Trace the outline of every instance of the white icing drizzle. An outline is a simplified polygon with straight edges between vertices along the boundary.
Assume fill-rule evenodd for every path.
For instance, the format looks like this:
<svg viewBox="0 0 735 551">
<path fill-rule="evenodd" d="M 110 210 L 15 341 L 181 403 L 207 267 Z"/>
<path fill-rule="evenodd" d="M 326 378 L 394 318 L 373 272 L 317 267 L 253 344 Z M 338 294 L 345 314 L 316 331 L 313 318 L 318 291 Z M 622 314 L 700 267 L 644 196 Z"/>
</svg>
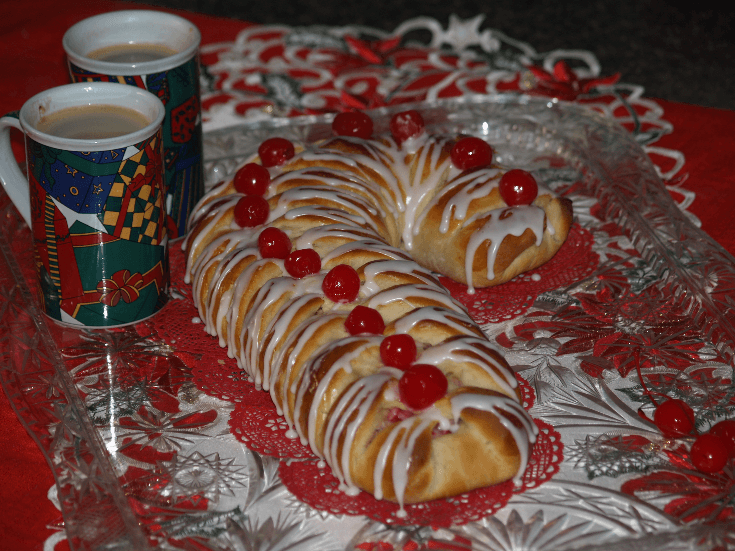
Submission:
<svg viewBox="0 0 735 551">
<path fill-rule="evenodd" d="M 222 219 L 229 208 L 233 208 L 241 196 L 240 194 L 227 197 L 220 201 L 218 208 L 214 210 L 214 215 L 203 229 L 199 232 L 195 238 L 187 237 L 184 245 L 187 250 L 196 250 L 202 245 L 202 241 L 209 238 L 209 234 L 217 228 L 222 223 Z M 193 259 L 190 255 L 187 259 L 187 263 L 185 275 L 185 283 L 191 283 L 190 279 L 193 266 Z M 207 249 L 211 250 L 211 243 L 207 245 Z M 240 228 L 231 228 L 232 231 Z"/>
<path fill-rule="evenodd" d="M 429 138 L 428 134 L 424 129 L 420 134 L 410 137 L 402 142 L 402 149 L 407 153 L 412 154 L 416 152 Z"/>
<path fill-rule="evenodd" d="M 360 343 L 354 350 L 340 357 L 338 361 L 333 364 L 319 382 L 313 396 L 312 401 L 313 406 L 310 408 L 307 425 L 307 435 L 301 435 L 304 440 L 313 449 L 318 449 L 315 439 L 316 421 L 319 406 L 325 393 L 330 387 L 332 379 L 341 371 L 348 373 L 352 372 L 351 362 L 358 358 L 368 347 L 379 347 L 382 339 L 377 336 L 365 336 L 339 340 L 333 343 L 325 349 L 315 361 L 310 364 L 311 369 L 303 371 L 296 399 L 294 411 L 299 412 L 302 406 L 302 402 L 307 389 L 311 382 L 311 371 L 319 367 L 319 363 L 322 358 L 336 348 L 344 346 L 350 342 Z"/>
<path fill-rule="evenodd" d="M 403 249 L 410 250 L 429 209 L 447 197 L 438 231 L 445 233 L 456 219 L 465 227 L 481 218 L 484 226 L 472 235 L 465 250 L 470 291 L 472 259 L 485 240 L 491 242 L 488 252 L 488 279 L 492 279 L 496 252 L 506 235 L 520 235 L 530 227 L 540 244 L 545 230 L 554 233 L 554 227 L 547 226 L 542 209 L 532 206 L 501 209 L 467 217 L 472 201 L 486 196 L 497 186 L 500 172 L 494 168 L 462 172 L 442 152 L 453 140 L 424 134 L 398 145 L 391 137 L 367 141 L 356 138 L 339 138 L 356 146 L 348 155 L 322 146 L 299 151 L 291 164 L 303 161 L 314 164 L 311 168 L 269 167 L 272 180 L 268 192 L 273 206 L 267 223 L 279 222 L 290 234 L 295 249 L 325 247 L 321 265 L 365 255 L 359 262 L 363 282 L 357 302 L 349 306 L 335 304 L 324 297 L 321 286 L 326 270 L 299 280 L 286 275 L 282 260 L 260 258 L 256 239 L 263 227 L 241 229 L 224 218 L 242 196 L 227 183 L 216 185 L 200 202 L 201 210 L 191 218 L 190 227 L 200 226 L 183 243 L 187 251 L 186 282 L 192 282 L 196 304 L 208 333 L 220 335 L 220 342 L 254 383 L 268 392 L 289 426 L 288 437 L 298 437 L 329 465 L 340 482 L 339 489 L 353 495 L 358 491 L 350 472 L 350 457 L 357 432 L 377 403 L 399 401 L 395 388 L 402 371 L 384 366 L 362 377 L 355 361 L 382 340 L 381 336 L 357 336 L 332 340 L 321 337 L 357 303 L 379 308 L 401 300 L 435 304 L 416 308 L 394 321 L 395 332 L 410 333 L 422 322 L 432 322 L 458 335 L 435 346 L 421 345 L 418 361 L 435 365 L 470 362 L 491 377 L 504 397 L 460 391 L 451 397 L 452 418 L 446 418 L 434 405 L 392 426 L 378 453 L 373 474 L 376 498 L 383 498 L 383 474 L 389 472 L 401 516 L 415 442 L 421 433 L 436 423 L 444 431 L 456 431 L 463 409 L 473 408 L 494 413 L 514 438 L 521 455 L 521 467 L 514 480 L 520 480 L 538 429 L 514 397 L 517 383 L 512 373 L 490 352 L 495 349 L 462 306 L 449 295 L 430 271 L 416 264 Z M 317 441 L 319 407 L 337 376 L 353 377 L 328 413 L 321 451 Z M 269 279 L 245 305 L 242 298 L 253 295 L 254 278 L 259 270 L 275 266 L 282 276 Z M 318 312 L 288 330 L 296 316 L 313 300 L 321 300 Z M 331 363 L 313 388 L 314 376 L 329 356 Z M 386 236 L 388 218 L 392 219 L 400 235 Z M 298 222 L 305 222 L 306 232 L 293 234 Z M 394 283 L 396 274 L 407 274 L 406 283 Z M 387 242 L 401 238 L 403 250 Z M 333 351 L 346 350 L 336 361 Z M 305 400 L 311 400 L 304 422 Z M 206 294 L 203 281 L 206 275 L 209 282 Z"/>
<path fill-rule="evenodd" d="M 288 183 L 292 180 L 298 180 L 301 187 L 305 187 L 302 182 L 307 181 L 309 186 L 333 186 L 348 190 L 354 195 L 361 196 L 368 196 L 374 201 L 368 203 L 384 216 L 385 212 L 382 207 L 392 214 L 396 213 L 397 209 L 392 202 L 375 202 L 375 199 L 382 197 L 384 192 L 383 188 L 369 178 L 365 177 L 360 178 L 351 172 L 339 172 L 333 171 L 328 176 L 326 172 L 310 169 L 301 169 L 283 174 L 278 180 L 278 188 Z"/>
<path fill-rule="evenodd" d="M 271 395 L 277 407 L 286 403 L 289 391 L 295 391 L 287 384 L 293 377 L 292 373 L 297 360 L 305 345 L 309 342 L 319 329 L 331 322 L 336 317 L 342 317 L 336 314 L 312 317 L 304 321 L 293 331 L 287 335 L 277 355 L 273 360 L 272 365 L 280 367 L 280 373 L 273 369 L 271 381 Z M 275 393 L 275 378 L 281 376 L 284 382 L 281 389 L 281 394 Z M 288 423 L 293 424 L 289 412 L 285 411 L 283 415 Z"/>
<path fill-rule="evenodd" d="M 310 228 L 294 241 L 295 249 L 314 248 L 314 243 L 321 239 L 328 238 L 340 238 L 348 240 L 357 241 L 367 238 L 373 238 L 366 230 L 351 225 L 343 224 L 329 224 Z"/>
<path fill-rule="evenodd" d="M 412 328 L 420 323 L 429 320 L 444 325 L 457 331 L 469 335 L 475 335 L 466 326 L 465 324 L 475 327 L 480 333 L 481 331 L 470 317 L 465 312 L 452 310 L 431 306 L 427 306 L 412 311 L 400 319 L 395 322 L 396 333 L 410 333 Z"/>
<path fill-rule="evenodd" d="M 444 289 L 430 272 L 413 261 L 409 260 L 383 260 L 372 262 L 366 265 L 363 272 L 365 279 L 362 289 L 366 296 L 372 296 L 381 290 L 381 287 L 377 284 L 376 279 L 378 275 L 391 272 L 403 274 L 410 274 L 416 277 L 423 283 L 439 289 Z"/>
<path fill-rule="evenodd" d="M 491 376 L 505 394 L 513 395 L 518 386 L 518 382 L 511 372 L 498 362 L 496 358 L 487 352 L 488 348 L 497 352 L 496 348 L 487 340 L 471 336 L 463 336 L 456 339 L 452 339 L 421 351 L 417 359 L 417 363 L 425 363 L 433 365 L 439 365 L 444 362 L 471 362 L 482 369 Z M 481 358 L 476 360 L 475 355 Z"/>
<path fill-rule="evenodd" d="M 451 195 L 442 212 L 442 220 L 439 228 L 441 233 L 447 233 L 452 219 L 463 220 L 466 216 L 470 205 L 472 201 L 489 195 L 498 185 L 501 172 L 495 168 L 485 168 L 467 173 L 462 173 L 445 185 L 421 213 L 414 229 L 414 234 L 418 235 L 422 222 L 431 208 L 446 196 Z"/>
<path fill-rule="evenodd" d="M 256 248 L 248 247 L 233 251 L 227 255 L 223 255 L 218 271 L 213 279 L 214 283 L 210 289 L 209 300 L 205 305 L 206 325 L 209 334 L 221 334 L 226 315 L 232 302 L 233 294 L 237 289 L 231 287 L 219 293 L 224 281 L 230 273 L 234 269 L 242 262 L 248 260 L 252 261 L 241 274 L 238 280 L 238 284 L 242 289 L 249 284 L 251 277 L 255 270 L 269 261 L 260 259 Z M 219 346 L 226 346 L 222 338 Z M 219 303 L 215 302 L 218 296 L 221 297 Z"/>
<path fill-rule="evenodd" d="M 187 230 L 195 227 L 198 223 L 209 211 L 210 204 L 213 204 L 213 201 L 219 198 L 226 193 L 229 183 L 226 179 L 213 186 L 208 192 L 207 191 L 196 204 L 188 221 L 187 226 Z M 190 232 L 187 232 L 187 236 L 184 241 L 184 248 L 188 250 L 187 242 Z"/>
<path fill-rule="evenodd" d="M 277 206 L 271 210 L 271 216 L 275 219 L 280 217 L 290 210 L 291 203 L 296 201 L 313 200 L 323 200 L 332 204 L 332 207 L 337 206 L 349 211 L 356 211 L 361 218 L 368 219 L 378 216 L 379 211 L 359 195 L 351 194 L 330 188 L 301 186 L 284 192 L 279 196 Z"/>
<path fill-rule="evenodd" d="M 428 164 L 431 168 L 429 177 L 425 177 L 424 170 L 417 168 L 413 179 L 408 182 L 408 194 L 406 198 L 406 209 L 404 213 L 402 240 L 407 250 L 411 250 L 413 246 L 413 236 L 418 233 L 418 229 L 414 230 L 417 225 L 417 218 L 421 212 L 419 208 L 425 204 L 431 197 L 435 193 L 439 190 L 441 181 L 445 176 L 445 172 L 451 170 L 458 173 L 458 169 L 454 168 L 448 157 L 441 164 L 439 160 L 444 140 L 431 143 L 425 143 L 418 151 L 418 159 L 414 158 L 413 163 L 420 167 Z"/>
<path fill-rule="evenodd" d="M 424 301 L 430 301 L 437 302 L 446 308 L 459 311 L 463 311 L 463 306 L 443 290 L 423 285 L 411 285 L 405 286 L 401 285 L 384 290 L 370 298 L 367 304 L 370 308 L 375 308 L 386 305 L 392 302 L 405 301 L 410 303 L 412 298 L 422 299 Z"/>
<path fill-rule="evenodd" d="M 326 264 L 330 262 L 334 259 L 354 251 L 370 251 L 382 255 L 384 258 L 396 260 L 401 259 L 406 259 L 406 253 L 400 249 L 394 248 L 387 245 L 383 241 L 376 239 L 371 240 L 366 240 L 356 241 L 338 246 L 322 258 L 322 263 Z"/>
<path fill-rule="evenodd" d="M 273 317 L 268 326 L 265 335 L 271 335 L 269 343 L 264 347 L 262 362 L 263 379 L 269 381 L 269 387 L 273 395 L 274 390 L 275 380 L 278 375 L 277 365 L 275 361 L 277 350 L 282 341 L 288 336 L 286 329 L 298 312 L 308 303 L 315 299 L 323 300 L 321 294 L 313 293 L 301 296 L 297 296 L 293 298 L 281 308 L 278 316 Z"/>
<path fill-rule="evenodd" d="M 497 395 L 493 396 L 481 394 L 463 393 L 451 397 L 452 413 L 455 422 L 459 420 L 462 411 L 467 408 L 471 408 L 494 413 L 502 424 L 512 435 L 520 453 L 521 459 L 521 465 L 513 479 L 515 484 L 519 485 L 528 464 L 532 445 L 536 440 L 538 433 L 538 428 L 528 414 L 518 402 L 506 396 Z M 512 422 L 508 417 L 512 417 L 518 424 Z"/>
<path fill-rule="evenodd" d="M 468 242 L 465 260 L 465 271 L 467 275 L 468 287 L 468 292 L 473 293 L 475 289 L 472 285 L 472 267 L 475 255 L 479 247 L 486 241 L 490 241 L 487 254 L 486 278 L 490 280 L 495 278 L 494 266 L 498 251 L 504 238 L 509 235 L 520 236 L 528 229 L 532 230 L 536 238 L 536 246 L 540 245 L 543 238 L 545 223 L 545 213 L 542 209 L 533 205 L 518 206 L 492 210 L 488 213 L 482 213 L 467 220 L 466 225 L 481 217 L 487 217 L 487 220 L 481 229 L 472 234 Z"/>
<path fill-rule="evenodd" d="M 236 350 L 235 338 L 245 343 L 238 358 L 244 369 L 250 373 L 256 385 L 263 385 L 264 381 L 260 372 L 257 368 L 262 321 L 266 308 L 283 297 L 287 293 L 298 296 L 313 293 L 321 293 L 321 282 L 323 278 L 322 273 L 301 279 L 296 279 L 289 277 L 282 277 L 271 279 L 261 288 L 253 301 L 249 310 L 243 322 L 241 334 L 237 334 L 233 331 L 228 331 L 228 337 L 232 337 L 229 343 L 232 350 Z M 230 327 L 236 326 L 231 320 Z M 269 390 L 269 386 L 264 386 L 264 390 Z M 237 316 L 237 310 L 233 310 Z"/>
<path fill-rule="evenodd" d="M 405 209 L 405 200 L 401 182 L 396 176 L 394 172 L 395 167 L 401 164 L 395 161 L 400 156 L 399 149 L 393 140 L 389 140 L 388 145 L 377 142 L 368 142 L 354 138 L 343 137 L 343 140 L 363 146 L 367 149 L 368 154 L 354 153 L 349 156 L 326 149 L 316 149 L 301 156 L 305 161 L 320 164 L 343 164 L 355 170 L 359 175 L 361 180 L 372 182 L 374 173 L 387 184 L 390 190 L 390 202 L 395 204 L 396 209 L 401 212 Z M 384 189 L 377 189 L 380 194 L 385 194 Z M 343 171 L 336 169 L 332 169 L 341 174 Z"/>
<path fill-rule="evenodd" d="M 377 500 L 383 498 L 383 478 L 390 452 L 395 447 L 391 468 L 391 477 L 393 488 L 399 507 L 398 516 L 405 516 L 404 504 L 405 492 L 408 482 L 408 474 L 411 464 L 415 442 L 419 435 L 432 424 L 437 423 L 442 430 L 456 430 L 457 426 L 456 421 L 452 424 L 436 407 L 432 406 L 419 412 L 415 416 L 405 419 L 394 426 L 382 446 L 377 456 L 373 474 L 374 494 Z"/>
<path fill-rule="evenodd" d="M 384 385 L 394 376 L 386 370 L 361 378 L 348 388 L 343 394 L 330 412 L 324 439 L 324 457 L 327 463 L 332 469 L 334 474 L 340 481 L 339 489 L 350 495 L 356 494 L 359 490 L 352 480 L 349 461 L 351 447 L 358 428 L 366 416 L 370 408 L 379 396 Z M 341 442 L 343 447 L 339 454 L 339 446 Z"/>
</svg>

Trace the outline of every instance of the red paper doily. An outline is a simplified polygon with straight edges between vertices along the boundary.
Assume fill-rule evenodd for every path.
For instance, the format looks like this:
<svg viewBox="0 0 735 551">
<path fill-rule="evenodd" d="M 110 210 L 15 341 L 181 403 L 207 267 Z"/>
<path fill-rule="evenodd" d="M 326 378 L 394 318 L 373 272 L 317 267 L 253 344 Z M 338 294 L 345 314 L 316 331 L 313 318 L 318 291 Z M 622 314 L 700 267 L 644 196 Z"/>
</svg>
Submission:
<svg viewBox="0 0 735 551">
<path fill-rule="evenodd" d="M 316 459 L 309 448 L 301 444 L 300 439 L 296 438 L 287 438 L 286 433 L 288 427 L 283 417 L 279 416 L 267 392 L 260 392 L 268 397 L 269 406 L 253 406 L 249 404 L 239 404 L 231 414 L 229 423 L 231 431 L 235 437 L 250 449 L 264 455 L 285 459 Z"/>
<path fill-rule="evenodd" d="M 556 473 L 563 458 L 560 436 L 551 426 L 535 419 L 540 433 L 521 487 L 514 490 L 512 482 L 475 490 L 449 499 L 406 506 L 406 517 L 397 517 L 398 507 L 395 503 L 377 500 L 365 491 L 354 497 L 336 491 L 338 482 L 328 469 L 320 469 L 313 453 L 296 438 L 287 437 L 287 423 L 278 414 L 269 394 L 256 388 L 220 346 L 217 338 L 207 335 L 190 296 L 190 286 L 184 283 L 185 258 L 179 242 L 170 247 L 171 284 L 173 299 L 166 305 L 164 315 L 156 316 L 138 326 L 139 333 L 147 335 L 154 334 L 174 348 L 177 356 L 190 366 L 196 386 L 205 393 L 235 404 L 229 422 L 231 433 L 250 449 L 261 454 L 284 459 L 279 469 L 283 481 L 296 498 L 316 509 L 338 514 L 365 515 L 385 523 L 442 526 L 463 524 L 494 513 L 504 506 L 513 494 L 542 484 Z M 570 244 L 557 255 L 557 265 L 547 269 L 541 268 L 541 279 L 529 276 L 502 286 L 511 293 L 503 293 L 503 301 L 508 302 L 508 296 L 530 295 L 532 303 L 538 293 L 567 284 L 593 270 L 598 259 L 591 251 L 592 236 L 587 231 L 575 226 L 569 237 Z M 535 400 L 533 389 L 519 376 L 520 386 L 524 407 L 530 408 Z M 452 294 L 464 301 L 462 294 Z"/>
<path fill-rule="evenodd" d="M 264 455 L 285 459 L 316 459 L 308 447 L 301 444 L 299 438 L 288 438 L 287 433 L 288 427 L 283 417 L 279 416 L 273 403 L 268 393 L 255 390 L 268 399 L 267 403 L 257 404 L 245 401 L 238 403 L 230 417 L 230 425 L 232 434 L 250 449 Z M 524 407 L 529 408 L 533 405 L 535 398 L 532 388 L 525 380 L 517 376 L 519 383 Z"/>
<path fill-rule="evenodd" d="M 364 491 L 355 496 L 349 496 L 337 490 L 339 483 L 328 468 L 320 468 L 315 461 L 283 461 L 279 468 L 279 475 L 286 486 L 296 498 L 315 509 L 338 515 L 363 515 L 386 524 L 411 525 L 424 525 L 438 527 L 462 525 L 495 513 L 505 506 L 512 495 L 540 485 L 556 474 L 563 459 L 563 445 L 560 440 L 560 435 L 549 425 L 539 420 L 535 420 L 539 430 L 539 436 L 520 488 L 515 489 L 512 481 L 477 489 L 454 497 L 404 506 L 406 516 L 398 516 L 399 506 L 394 503 L 377 499 Z"/>
<path fill-rule="evenodd" d="M 585 278 L 597 268 L 599 257 L 592 249 L 594 238 L 591 233 L 577 224 L 573 224 L 567 239 L 555 256 L 547 263 L 536 269 L 523 274 L 500 286 L 476 290 L 474 294 L 469 294 L 465 285 L 457 283 L 445 277 L 439 277 L 442 283 L 454 297 L 467 307 L 472 318 L 479 324 L 499 323 L 510 320 L 524 314 L 533 304 L 538 296 L 542 293 L 566 287 Z"/>
</svg>

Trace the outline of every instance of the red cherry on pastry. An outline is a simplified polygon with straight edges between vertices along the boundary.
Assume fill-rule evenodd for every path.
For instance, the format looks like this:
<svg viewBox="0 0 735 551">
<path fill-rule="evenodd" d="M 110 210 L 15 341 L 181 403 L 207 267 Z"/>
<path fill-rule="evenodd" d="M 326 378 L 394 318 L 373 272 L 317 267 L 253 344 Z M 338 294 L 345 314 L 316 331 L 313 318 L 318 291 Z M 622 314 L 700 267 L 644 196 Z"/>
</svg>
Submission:
<svg viewBox="0 0 735 551">
<path fill-rule="evenodd" d="M 331 269 L 324 278 L 322 285 L 322 290 L 329 299 L 335 302 L 342 303 L 349 303 L 354 301 L 358 297 L 360 286 L 360 279 L 355 269 L 348 265 L 344 264 L 340 264 Z"/>
<path fill-rule="evenodd" d="M 234 178 L 234 186 L 237 191 L 244 194 L 253 195 L 264 195 L 267 188 L 270 182 L 270 175 L 267 169 L 261 165 L 254 163 L 248 163 L 238 170 Z"/>
<path fill-rule="evenodd" d="M 385 323 L 380 313 L 375 309 L 362 305 L 358 305 L 349 314 L 345 322 L 345 327 L 350 335 L 371 334 L 382 334 L 385 328 Z"/>
<path fill-rule="evenodd" d="M 412 409 L 417 410 L 425 409 L 446 395 L 448 387 L 448 382 L 446 377 L 441 370 L 432 365 L 426 364 L 413 364 L 404 373 L 399 381 L 399 396 L 401 401 Z"/>
<path fill-rule="evenodd" d="M 719 437 L 724 441 L 726 450 L 730 458 L 735 458 L 735 419 L 726 419 L 715 424 L 709 431 L 709 433 Z"/>
<path fill-rule="evenodd" d="M 395 334 L 387 337 L 381 342 L 380 351 L 381 359 L 385 365 L 402 369 L 406 369 L 415 361 L 417 354 L 417 347 L 414 339 L 409 334 Z"/>
<path fill-rule="evenodd" d="M 339 136 L 352 136 L 364 139 L 370 138 L 373 132 L 373 122 L 369 116 L 362 112 L 358 111 L 352 112 L 345 112 L 337 114 L 333 120 L 332 127 L 334 133 Z"/>
<path fill-rule="evenodd" d="M 499 190 L 501 197 L 508 206 L 529 205 L 534 201 L 538 194 L 538 186 L 536 180 L 529 172 L 519 169 L 513 169 L 503 175 L 499 183 Z"/>
<path fill-rule="evenodd" d="M 318 273 L 321 269 L 321 259 L 316 251 L 312 249 L 300 249 L 292 252 L 285 258 L 284 266 L 287 272 L 294 278 L 300 279 L 306 276 Z"/>
<path fill-rule="evenodd" d="M 453 147 L 451 151 L 451 156 L 453 164 L 461 170 L 466 170 L 491 165 L 493 158 L 493 152 L 491 146 L 481 138 L 469 136 L 460 139 Z"/>
<path fill-rule="evenodd" d="M 278 137 L 266 139 L 258 148 L 258 152 L 263 166 L 266 167 L 278 166 L 283 164 L 294 156 L 295 152 L 293 144 L 289 140 Z"/>
<path fill-rule="evenodd" d="M 692 446 L 690 452 L 690 458 L 694 466 L 701 472 L 708 473 L 712 473 L 720 471 L 725 465 L 728 457 L 725 448 L 725 443 L 723 439 L 708 432 L 697 437 Z"/>
<path fill-rule="evenodd" d="M 425 127 L 423 118 L 419 112 L 415 110 L 410 110 L 395 114 L 390 121 L 390 130 L 396 142 L 400 143 L 413 137 L 417 137 L 423 133 Z"/>
<path fill-rule="evenodd" d="M 670 437 L 680 437 L 691 433 L 695 425 L 694 413 L 691 407 L 683 401 L 678 399 L 669 399 L 657 406 L 654 415 L 654 423 L 665 436 Z"/>
<path fill-rule="evenodd" d="M 262 258 L 272 258 L 285 259 L 291 251 L 292 243 L 286 233 L 279 229 L 274 227 L 268 227 L 261 232 L 258 238 L 258 247 Z"/>
<path fill-rule="evenodd" d="M 255 195 L 247 195 L 239 199 L 234 209 L 234 218 L 236 223 L 241 227 L 255 227 L 263 224 L 267 221 L 269 213 L 269 207 L 268 203 L 263 197 Z"/>
</svg>

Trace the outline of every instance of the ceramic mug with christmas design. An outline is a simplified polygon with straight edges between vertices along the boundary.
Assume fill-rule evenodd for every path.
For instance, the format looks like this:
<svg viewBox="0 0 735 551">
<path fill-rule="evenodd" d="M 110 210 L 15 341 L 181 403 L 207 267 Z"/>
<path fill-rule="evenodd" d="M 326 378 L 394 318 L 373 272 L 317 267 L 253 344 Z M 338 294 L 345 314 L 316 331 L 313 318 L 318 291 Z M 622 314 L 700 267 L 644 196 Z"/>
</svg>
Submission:
<svg viewBox="0 0 735 551">
<path fill-rule="evenodd" d="M 127 10 L 101 14 L 81 21 L 71 27 L 64 35 L 63 46 L 67 55 L 71 77 L 74 82 L 88 82 L 101 81 L 123 83 L 146 89 L 158 96 L 166 107 L 166 115 L 163 126 L 167 221 L 170 239 L 185 234 L 188 217 L 196 203 L 204 193 L 198 51 L 201 39 L 199 30 L 187 20 L 176 15 L 150 10 Z"/>
<path fill-rule="evenodd" d="M 137 322 L 158 312 L 167 301 L 169 277 L 163 160 L 162 124 L 165 112 L 162 102 L 148 91 L 119 84 L 97 82 L 72 84 L 47 90 L 29 99 L 20 110 L 0 118 L 0 178 L 5 190 L 31 229 L 40 301 L 43 311 L 57 321 L 81 327 L 113 327 Z M 25 134 L 27 175 L 23 173 L 13 154 L 9 133 L 15 127 Z"/>
</svg>

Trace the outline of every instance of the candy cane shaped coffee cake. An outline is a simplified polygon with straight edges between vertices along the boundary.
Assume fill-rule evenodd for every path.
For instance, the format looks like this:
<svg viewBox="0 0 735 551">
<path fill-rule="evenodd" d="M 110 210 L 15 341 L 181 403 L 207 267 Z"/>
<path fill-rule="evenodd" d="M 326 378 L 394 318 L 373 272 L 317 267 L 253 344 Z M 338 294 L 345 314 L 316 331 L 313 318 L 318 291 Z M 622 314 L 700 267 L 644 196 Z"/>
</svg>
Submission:
<svg viewBox="0 0 735 551">
<path fill-rule="evenodd" d="M 334 118 L 334 136 L 317 144 L 295 144 L 282 138 L 269 138 L 231 180 L 218 184 L 200 201 L 184 245 L 187 255 L 187 279 L 207 332 L 216 336 L 254 383 L 268 392 L 290 428 L 289 436 L 300 438 L 333 471 L 345 493 L 364 491 L 401 505 L 443 498 L 511 479 L 521 480 L 538 430 L 520 403 L 518 385 L 507 364 L 466 311 L 439 282 L 436 272 L 467 284 L 470 289 L 500 284 L 551 259 L 567 237 L 572 218 L 570 202 L 538 184 L 530 173 L 519 170 L 504 171 L 494 165 L 492 147 L 478 137 L 429 135 L 417 110 L 394 115 L 388 134 L 373 136 L 373 122 L 363 112 L 343 113 Z"/>
</svg>

